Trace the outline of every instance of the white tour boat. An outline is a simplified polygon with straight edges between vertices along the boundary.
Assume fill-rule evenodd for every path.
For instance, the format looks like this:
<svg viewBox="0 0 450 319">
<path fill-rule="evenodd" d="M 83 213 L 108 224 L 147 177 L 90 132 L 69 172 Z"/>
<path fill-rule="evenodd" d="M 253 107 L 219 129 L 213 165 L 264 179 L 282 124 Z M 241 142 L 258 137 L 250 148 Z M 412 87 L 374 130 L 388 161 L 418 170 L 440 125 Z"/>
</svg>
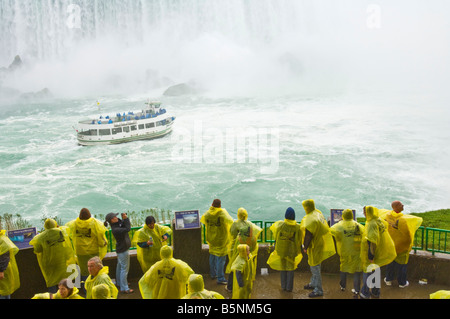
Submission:
<svg viewBox="0 0 450 319">
<path fill-rule="evenodd" d="M 166 109 L 161 108 L 161 102 L 147 102 L 145 108 L 137 112 L 130 111 L 126 113 L 118 113 L 114 116 L 101 116 L 95 119 L 83 120 L 78 123 L 77 135 L 78 143 L 84 146 L 116 144 L 140 140 L 152 139 L 165 136 L 171 132 L 175 117 L 168 113 Z"/>
</svg>

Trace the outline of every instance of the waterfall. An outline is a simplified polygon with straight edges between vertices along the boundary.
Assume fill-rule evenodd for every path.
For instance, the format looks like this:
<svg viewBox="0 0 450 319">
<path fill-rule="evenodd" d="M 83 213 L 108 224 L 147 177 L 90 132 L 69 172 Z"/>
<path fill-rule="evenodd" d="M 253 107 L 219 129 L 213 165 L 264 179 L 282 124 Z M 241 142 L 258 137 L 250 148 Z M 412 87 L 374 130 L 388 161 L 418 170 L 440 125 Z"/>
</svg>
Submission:
<svg viewBox="0 0 450 319">
<path fill-rule="evenodd" d="M 446 24 L 442 6 L 449 6 L 445 1 L 435 0 L 438 4 L 428 16 L 424 16 L 423 5 L 417 5 L 417 1 L 396 2 L 381 0 L 374 4 L 370 1 L 343 0 L 339 1 L 285 0 L 38 0 L 1 0 L 0 5 L 0 66 L 7 66 L 18 54 L 29 68 L 27 74 L 8 79 L 7 86 L 34 91 L 43 85 L 65 93 L 80 94 L 101 91 L 144 91 L 152 87 L 194 80 L 204 86 L 245 92 L 252 88 L 258 88 L 258 92 L 264 92 L 269 88 L 275 90 L 294 90 L 314 86 L 320 89 L 343 86 L 355 75 L 366 81 L 368 77 L 387 77 L 380 70 L 392 69 L 392 63 L 399 63 L 397 74 L 408 69 L 415 60 L 403 54 L 418 49 L 424 53 L 421 41 L 427 40 L 429 49 L 424 54 L 437 54 L 430 42 L 436 37 L 435 29 L 429 32 L 420 31 L 430 21 Z M 382 26 L 369 26 L 371 15 L 377 14 L 377 7 L 383 13 Z M 439 36 L 448 35 L 448 23 L 444 33 L 438 24 Z M 399 51 L 391 48 L 397 43 L 404 46 Z M 449 48 L 447 39 L 439 48 Z M 413 41 L 411 34 L 420 38 Z"/>
</svg>

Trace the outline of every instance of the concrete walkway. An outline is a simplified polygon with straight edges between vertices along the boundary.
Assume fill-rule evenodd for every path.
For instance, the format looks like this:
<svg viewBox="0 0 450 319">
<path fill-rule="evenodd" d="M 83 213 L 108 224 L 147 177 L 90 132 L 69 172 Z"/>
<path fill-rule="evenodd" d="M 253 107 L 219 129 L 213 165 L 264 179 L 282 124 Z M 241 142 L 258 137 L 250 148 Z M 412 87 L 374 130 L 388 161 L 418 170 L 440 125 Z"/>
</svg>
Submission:
<svg viewBox="0 0 450 319">
<path fill-rule="evenodd" d="M 292 292 L 286 292 L 281 290 L 280 285 L 280 275 L 277 271 L 270 270 L 268 275 L 257 274 L 252 294 L 252 299 L 309 299 L 308 295 L 310 291 L 303 288 L 309 281 L 310 277 L 310 273 L 296 270 L 294 280 L 294 288 Z M 417 280 L 410 280 L 410 285 L 405 288 L 399 288 L 395 281 L 392 286 L 387 286 L 382 282 L 380 299 L 429 299 L 430 294 L 439 290 L 450 290 L 450 286 L 435 284 L 420 285 Z M 322 273 L 324 296 L 313 299 L 356 299 L 351 291 L 353 285 L 351 275 L 347 279 L 347 290 L 341 291 L 339 285 L 339 274 Z M 205 289 L 215 291 L 220 293 L 227 299 L 231 299 L 231 293 L 227 292 L 224 285 L 217 284 L 216 280 L 211 279 L 208 274 L 203 274 L 205 285 Z M 132 294 L 127 295 L 123 294 L 119 294 L 118 299 L 141 299 L 138 285 L 136 280 L 130 280 L 130 287 L 136 291 Z"/>
</svg>

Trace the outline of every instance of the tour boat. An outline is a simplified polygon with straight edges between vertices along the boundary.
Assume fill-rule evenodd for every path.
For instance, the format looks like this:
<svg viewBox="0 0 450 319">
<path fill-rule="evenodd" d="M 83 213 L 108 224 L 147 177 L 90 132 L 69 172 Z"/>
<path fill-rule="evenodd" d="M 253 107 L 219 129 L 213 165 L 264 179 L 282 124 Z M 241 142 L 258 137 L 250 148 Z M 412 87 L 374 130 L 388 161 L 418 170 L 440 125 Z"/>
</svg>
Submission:
<svg viewBox="0 0 450 319">
<path fill-rule="evenodd" d="M 94 119 L 84 120 L 78 122 L 77 137 L 79 144 L 85 146 L 100 145 L 117 144 L 140 140 L 152 139 L 162 137 L 170 133 L 172 129 L 175 118 L 165 109 L 161 107 L 161 102 L 147 102 L 142 110 L 137 112 L 131 111 L 122 113 L 118 113 L 114 116 L 100 116 Z"/>
</svg>

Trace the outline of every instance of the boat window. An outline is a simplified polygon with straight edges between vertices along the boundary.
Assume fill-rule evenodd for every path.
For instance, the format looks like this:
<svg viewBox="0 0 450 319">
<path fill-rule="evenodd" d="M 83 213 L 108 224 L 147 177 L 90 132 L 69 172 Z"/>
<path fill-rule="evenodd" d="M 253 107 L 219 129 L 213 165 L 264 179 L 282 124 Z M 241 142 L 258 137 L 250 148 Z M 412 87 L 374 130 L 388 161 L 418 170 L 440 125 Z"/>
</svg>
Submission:
<svg viewBox="0 0 450 319">
<path fill-rule="evenodd" d="M 155 123 L 153 122 L 151 123 L 147 123 L 145 124 L 146 128 L 151 128 L 155 127 Z"/>
<path fill-rule="evenodd" d="M 100 128 L 99 133 L 100 136 L 105 135 L 111 135 L 111 130 L 109 129 L 101 129 Z"/>
<path fill-rule="evenodd" d="M 98 130 L 96 129 L 91 129 L 89 130 L 83 131 L 80 133 L 81 135 L 90 136 L 97 136 L 98 134 Z"/>
<path fill-rule="evenodd" d="M 122 133 L 122 128 L 120 127 L 118 128 L 113 128 L 112 131 L 113 136 L 115 134 Z"/>
<path fill-rule="evenodd" d="M 137 129 L 136 125 L 132 125 L 131 128 L 132 131 L 136 131 Z"/>
<path fill-rule="evenodd" d="M 139 129 L 144 129 L 144 124 L 139 124 Z"/>
<path fill-rule="evenodd" d="M 130 127 L 129 126 L 125 126 L 124 128 L 123 126 L 123 132 L 130 132 Z"/>
</svg>

